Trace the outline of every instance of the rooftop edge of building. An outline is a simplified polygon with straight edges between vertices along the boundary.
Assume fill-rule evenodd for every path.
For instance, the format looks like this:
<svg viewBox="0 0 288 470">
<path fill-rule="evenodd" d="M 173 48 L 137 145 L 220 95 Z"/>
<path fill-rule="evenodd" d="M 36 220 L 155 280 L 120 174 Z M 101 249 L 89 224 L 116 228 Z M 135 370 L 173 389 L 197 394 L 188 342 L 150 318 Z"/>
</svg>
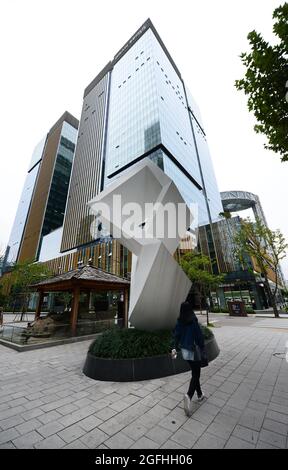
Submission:
<svg viewBox="0 0 288 470">
<path fill-rule="evenodd" d="M 150 28 L 159 42 L 163 50 L 168 57 L 173 67 L 181 80 L 182 78 L 180 72 L 168 51 L 160 36 L 157 31 L 149 17 L 140 27 L 130 38 L 118 52 L 117 52 L 112 61 L 109 61 L 105 67 L 101 71 L 90 83 L 85 89 L 83 98 L 85 98 L 87 95 L 108 72 L 113 70 L 114 66 L 136 42 L 146 31 Z"/>
<path fill-rule="evenodd" d="M 79 120 L 72 115 L 72 114 L 67 111 L 65 111 L 61 116 L 54 124 L 50 129 L 48 132 L 48 135 L 52 133 L 65 121 L 77 130 L 78 130 L 79 124 Z"/>
</svg>

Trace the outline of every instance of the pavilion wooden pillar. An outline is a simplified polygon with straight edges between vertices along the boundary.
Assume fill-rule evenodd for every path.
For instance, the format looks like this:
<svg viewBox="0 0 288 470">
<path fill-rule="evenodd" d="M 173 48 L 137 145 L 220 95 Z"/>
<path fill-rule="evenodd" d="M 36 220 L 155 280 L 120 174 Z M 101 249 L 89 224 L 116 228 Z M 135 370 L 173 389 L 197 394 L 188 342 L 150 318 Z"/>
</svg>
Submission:
<svg viewBox="0 0 288 470">
<path fill-rule="evenodd" d="M 71 327 L 73 337 L 76 333 L 77 323 L 79 304 L 80 294 L 80 289 L 78 286 L 74 288 L 73 293 L 73 300 L 71 314 Z"/>
<path fill-rule="evenodd" d="M 124 328 L 128 328 L 128 316 L 129 298 L 129 291 L 126 287 L 124 290 Z"/>
<path fill-rule="evenodd" d="M 43 303 L 44 295 L 44 291 L 39 291 L 39 293 L 37 305 L 35 313 L 35 319 L 36 321 L 39 317 L 40 319 L 42 305 Z"/>
</svg>

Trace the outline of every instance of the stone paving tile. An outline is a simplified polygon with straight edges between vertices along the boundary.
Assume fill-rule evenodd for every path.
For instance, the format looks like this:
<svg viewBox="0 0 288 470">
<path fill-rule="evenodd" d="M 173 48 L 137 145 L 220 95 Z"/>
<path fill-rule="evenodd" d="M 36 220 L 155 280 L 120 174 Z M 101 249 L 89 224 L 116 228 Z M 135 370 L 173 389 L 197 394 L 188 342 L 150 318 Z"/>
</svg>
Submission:
<svg viewBox="0 0 288 470">
<path fill-rule="evenodd" d="M 121 432 L 119 432 L 107 440 L 106 439 L 105 444 L 108 448 L 115 449 L 127 449 L 131 447 L 134 443 L 134 441 L 130 438 Z"/>
<path fill-rule="evenodd" d="M 239 438 L 234 436 L 231 436 L 227 442 L 225 446 L 225 449 L 250 449 L 248 448 L 254 449 L 255 447 L 255 445 Z"/>
<path fill-rule="evenodd" d="M 262 441 L 259 440 L 256 446 L 256 449 L 272 449 L 277 450 L 278 448 L 273 446 L 270 444 L 266 442 Z"/>
<path fill-rule="evenodd" d="M 207 428 L 207 432 L 214 435 L 224 439 L 227 440 L 230 436 L 234 428 L 234 425 L 226 423 L 225 424 L 213 421 Z"/>
<path fill-rule="evenodd" d="M 80 440 L 87 448 L 94 449 L 107 440 L 109 437 L 106 433 L 97 428 L 96 428 L 91 431 L 85 434 L 84 436 L 80 438 Z"/>
<path fill-rule="evenodd" d="M 53 421 L 39 427 L 37 427 L 37 432 L 42 436 L 45 438 L 57 433 L 63 429 L 64 427 L 60 422 L 56 421 Z"/>
<path fill-rule="evenodd" d="M 287 437 L 272 431 L 264 429 L 263 428 L 260 432 L 259 436 L 259 440 L 266 442 L 278 448 L 285 448 L 286 446 Z"/>
<path fill-rule="evenodd" d="M 288 436 L 288 425 L 286 424 L 280 423 L 266 418 L 263 423 L 263 429 L 265 429 L 281 434 L 285 436 Z"/>
<path fill-rule="evenodd" d="M 35 430 L 36 428 L 41 426 L 41 422 L 38 419 L 34 418 L 30 420 L 25 422 L 22 424 L 16 426 L 15 429 L 22 435 L 29 433 L 31 431 Z"/>
<path fill-rule="evenodd" d="M 286 415 L 280 412 L 276 412 L 271 410 L 268 410 L 266 413 L 266 418 L 268 418 L 277 422 L 279 422 L 284 424 L 288 424 L 288 415 Z"/>
<path fill-rule="evenodd" d="M 156 443 L 152 440 L 148 438 L 145 436 L 143 436 L 132 445 L 131 446 L 130 448 L 133 449 L 155 449 L 159 448 L 160 444 Z M 110 448 L 115 448 L 113 447 L 112 447 Z"/>
<path fill-rule="evenodd" d="M 88 448 L 81 440 L 78 439 L 63 447 L 63 449 L 88 449 Z M 95 448 L 97 447 L 93 447 L 91 448 Z"/>
<path fill-rule="evenodd" d="M 0 445 L 0 449 L 14 449 L 16 448 L 12 442 L 8 442 L 4 444 L 2 444 Z"/>
<path fill-rule="evenodd" d="M 179 444 L 175 441 L 171 440 L 169 440 L 161 446 L 161 449 L 183 449 L 183 446 Z"/>
<path fill-rule="evenodd" d="M 186 448 L 191 449 L 194 444 L 195 444 L 199 437 L 193 433 L 188 431 L 182 427 L 179 429 L 174 433 L 173 434 L 170 439 L 171 440 L 176 442 L 184 448 Z"/>
<path fill-rule="evenodd" d="M 288 415 L 288 407 L 274 403 L 275 402 L 271 402 L 267 405 L 267 409 L 278 412 L 285 415 Z"/>
<path fill-rule="evenodd" d="M 43 437 L 35 431 L 31 431 L 33 432 L 28 433 L 17 438 L 13 440 L 13 443 L 17 449 L 24 449 L 33 448 L 33 446 L 43 439 Z"/>
<path fill-rule="evenodd" d="M 188 418 L 183 414 L 173 411 L 167 415 L 164 419 L 160 420 L 158 424 L 163 427 L 169 431 L 175 431 L 180 427 L 186 422 Z"/>
<path fill-rule="evenodd" d="M 20 435 L 18 431 L 14 428 L 11 428 L 7 430 L 0 433 L 0 444 L 5 444 L 14 439 Z"/>
<path fill-rule="evenodd" d="M 34 445 L 34 448 L 37 449 L 58 449 L 63 448 L 66 444 L 60 437 L 56 435 L 53 435 L 45 439 Z"/>
<path fill-rule="evenodd" d="M 155 426 L 147 432 L 146 431 L 145 437 L 147 437 L 156 443 L 160 445 L 161 445 L 168 440 L 173 433 L 173 432 L 166 429 L 160 426 Z"/>
<path fill-rule="evenodd" d="M 73 413 L 74 411 L 78 411 L 80 409 L 74 404 L 70 404 L 72 403 L 62 406 L 64 407 L 57 408 L 57 412 L 62 415 L 65 416 L 65 415 Z"/>
<path fill-rule="evenodd" d="M 237 425 L 234 429 L 232 435 L 232 437 L 236 437 L 238 438 L 246 441 L 249 442 L 254 445 L 256 444 L 259 436 L 259 432 L 255 431 L 255 430 L 243 427 L 244 426 Z"/>
<path fill-rule="evenodd" d="M 95 415 L 97 417 L 103 421 L 109 420 L 112 417 L 118 413 L 116 411 L 111 409 L 110 407 L 108 407 L 101 409 L 102 410 L 96 412 Z"/>
<path fill-rule="evenodd" d="M 123 428 L 121 432 L 122 432 L 132 439 L 134 440 L 138 440 L 141 437 L 148 432 L 148 428 L 139 423 L 137 423 L 137 420 L 127 426 Z M 163 428 L 161 429 L 164 431 L 165 431 Z"/>
<path fill-rule="evenodd" d="M 188 419 L 183 412 L 183 396 L 189 386 L 190 376 L 189 372 L 166 378 L 132 383 L 118 383 L 94 381 L 82 375 L 82 366 L 90 341 L 28 352 L 21 354 L 0 345 L 1 356 L 4 367 L 0 377 L 0 447 L 69 448 L 119 448 L 121 441 L 124 447 L 186 449 L 191 447 L 200 448 L 283 448 L 287 446 L 288 408 L 288 386 L 287 363 L 273 356 L 274 351 L 284 347 L 287 333 L 257 327 L 257 321 L 251 327 L 244 326 L 248 320 L 243 318 L 241 324 L 233 327 L 233 342 L 231 338 L 231 326 L 223 326 L 214 330 L 221 349 L 221 355 L 203 371 L 201 377 L 204 392 L 208 395 L 208 400 L 201 404 L 193 403 L 193 415 Z"/>
<path fill-rule="evenodd" d="M 79 426 L 81 426 L 84 430 L 88 432 L 100 425 L 103 421 L 93 415 L 92 416 L 88 416 L 88 417 L 78 422 Z"/>
<path fill-rule="evenodd" d="M 1 421 L 0 422 L 0 428 L 2 428 L 2 430 L 5 430 L 16 426 L 23 423 L 24 421 L 24 419 L 20 416 L 22 415 L 16 415 Z"/>
<path fill-rule="evenodd" d="M 54 410 L 47 413 L 44 413 L 39 416 L 38 415 L 38 419 L 42 424 L 46 424 L 52 421 L 56 421 L 58 419 L 62 417 L 62 415 L 56 411 Z"/>
<path fill-rule="evenodd" d="M 58 433 L 59 437 L 65 441 L 67 443 L 71 443 L 72 441 L 77 439 L 85 434 L 85 430 L 78 425 L 79 424 L 75 424 L 59 432 Z"/>
<path fill-rule="evenodd" d="M 193 446 L 192 448 L 195 449 L 220 449 L 224 448 L 226 441 L 225 439 L 219 437 L 205 432 L 197 441 Z"/>
</svg>

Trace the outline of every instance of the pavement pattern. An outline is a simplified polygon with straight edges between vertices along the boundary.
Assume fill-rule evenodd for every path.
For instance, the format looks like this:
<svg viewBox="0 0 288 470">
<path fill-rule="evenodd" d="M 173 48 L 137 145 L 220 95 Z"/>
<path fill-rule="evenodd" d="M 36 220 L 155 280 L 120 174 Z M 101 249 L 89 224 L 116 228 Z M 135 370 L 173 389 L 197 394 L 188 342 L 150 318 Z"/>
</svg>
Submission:
<svg viewBox="0 0 288 470">
<path fill-rule="evenodd" d="M 122 449 L 130 448 L 143 449 L 154 449 L 229 448 L 238 449 L 263 448 L 267 449 L 288 448 L 288 364 L 285 358 L 285 345 L 288 338 L 288 319 L 227 318 L 219 317 L 213 330 L 221 351 L 220 356 L 202 371 L 201 380 L 203 391 L 209 398 L 202 403 L 194 402 L 192 416 L 188 418 L 183 412 L 183 395 L 187 391 L 190 378 L 190 372 L 159 379 L 137 382 L 119 383 L 95 381 L 84 376 L 82 369 L 90 341 L 19 353 L 0 345 L 1 360 L 0 389 L 0 448 L 44 448 L 55 449 L 59 448 Z"/>
</svg>

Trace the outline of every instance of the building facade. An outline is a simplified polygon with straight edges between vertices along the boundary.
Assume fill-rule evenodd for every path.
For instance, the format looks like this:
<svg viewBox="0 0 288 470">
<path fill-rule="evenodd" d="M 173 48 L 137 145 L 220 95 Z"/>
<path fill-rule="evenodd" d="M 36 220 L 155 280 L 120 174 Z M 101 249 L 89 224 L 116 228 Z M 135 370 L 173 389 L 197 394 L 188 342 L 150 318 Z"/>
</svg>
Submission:
<svg viewBox="0 0 288 470">
<path fill-rule="evenodd" d="M 131 253 L 100 229 L 96 234 L 90 231 L 94 218 L 89 212 L 87 203 L 114 180 L 123 171 L 144 158 L 150 158 L 174 181 L 186 203 L 198 208 L 198 219 L 194 228 L 216 221 L 223 209 L 205 133 L 199 110 L 183 80 L 180 72 L 149 18 L 86 88 L 84 92 L 83 106 L 77 135 L 78 121 L 67 113 L 53 126 L 35 154 L 34 164 L 29 171 L 34 177 L 29 194 L 26 213 L 21 225 L 22 231 L 18 238 L 18 252 L 14 259 L 20 261 L 28 259 L 46 262 L 55 274 L 75 268 L 79 262 L 93 261 L 94 265 L 122 276 L 129 274 L 131 267 Z M 181 241 L 180 250 L 190 249 L 195 243 L 187 231 L 187 237 Z"/>
<path fill-rule="evenodd" d="M 234 241 L 235 237 L 241 228 L 241 217 L 232 215 L 247 209 L 252 209 L 255 218 L 259 219 L 262 223 L 268 227 L 265 215 L 259 197 L 252 193 L 244 191 L 228 191 L 226 192 L 221 192 L 221 196 L 224 212 L 230 214 L 230 218 L 224 218 L 210 224 L 204 225 L 199 228 L 199 247 L 202 253 L 211 258 L 211 270 L 215 270 L 216 264 L 216 271 L 225 275 L 225 280 L 218 290 L 217 295 L 214 292 L 214 301 L 218 302 L 222 307 L 227 307 L 227 301 L 234 300 L 243 300 L 247 306 L 253 307 L 257 309 L 263 309 L 268 307 L 269 300 L 264 284 L 264 279 L 261 275 L 260 269 L 252 258 L 247 255 L 243 266 L 235 255 L 235 245 Z M 267 273 L 272 291 L 275 287 L 275 275 L 272 271 Z M 279 273 L 280 285 L 284 285 L 282 278 L 282 273 L 280 268 Z M 208 243 L 211 239 L 211 227 L 213 235 L 214 244 Z M 281 292 L 279 292 L 278 301 L 281 302 Z"/>
<path fill-rule="evenodd" d="M 109 184 L 122 172 L 140 160 L 148 157 L 158 165 L 174 181 L 186 202 L 197 204 L 199 224 L 204 224 L 217 219 L 219 214 L 223 210 L 212 163 L 199 111 L 188 90 L 178 69 L 150 20 L 147 20 L 91 83 L 85 91 L 76 149 L 65 215 L 61 248 L 61 252 L 90 245 L 96 241 L 90 230 L 93 219 L 86 204 Z"/>
<path fill-rule="evenodd" d="M 19 203 L 7 248 L 9 264 L 29 260 L 39 260 L 43 238 L 63 225 L 63 221 L 74 153 L 77 134 L 78 120 L 66 111 L 36 147 L 33 153 Z"/>
</svg>

